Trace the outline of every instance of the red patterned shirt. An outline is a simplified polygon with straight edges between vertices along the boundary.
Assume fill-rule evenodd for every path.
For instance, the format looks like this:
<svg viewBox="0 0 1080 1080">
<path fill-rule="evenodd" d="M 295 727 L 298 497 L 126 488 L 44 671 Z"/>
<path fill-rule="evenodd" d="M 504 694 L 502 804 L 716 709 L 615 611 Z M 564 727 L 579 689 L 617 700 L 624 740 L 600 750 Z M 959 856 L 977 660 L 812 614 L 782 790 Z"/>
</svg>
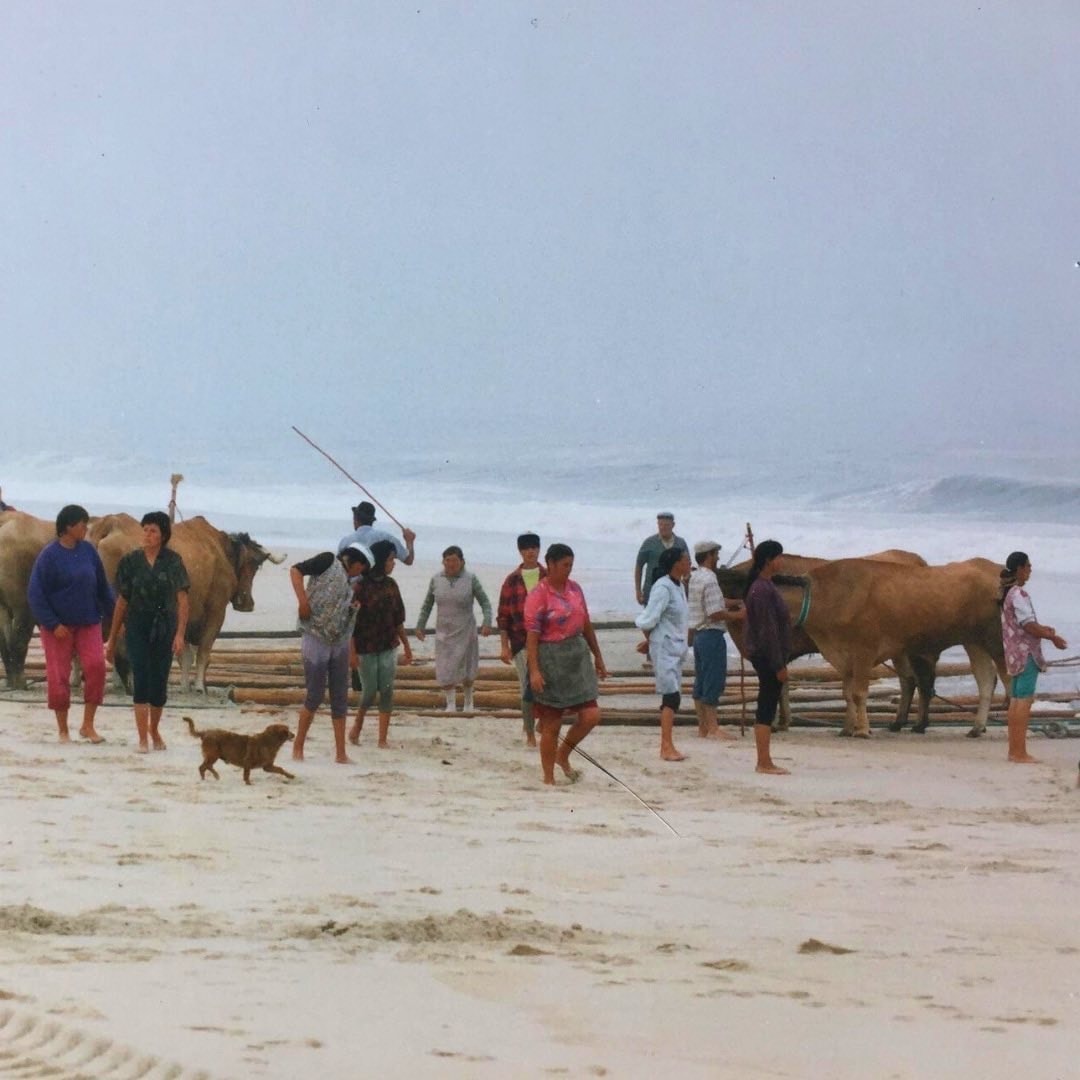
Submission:
<svg viewBox="0 0 1080 1080">
<path fill-rule="evenodd" d="M 525 604 L 529 592 L 522 575 L 523 563 L 506 577 L 500 592 L 497 619 L 497 627 L 508 635 L 511 653 L 515 654 L 525 647 L 526 641 L 525 616 Z M 539 572 L 540 581 L 546 576 L 546 569 L 540 565 Z"/>
</svg>

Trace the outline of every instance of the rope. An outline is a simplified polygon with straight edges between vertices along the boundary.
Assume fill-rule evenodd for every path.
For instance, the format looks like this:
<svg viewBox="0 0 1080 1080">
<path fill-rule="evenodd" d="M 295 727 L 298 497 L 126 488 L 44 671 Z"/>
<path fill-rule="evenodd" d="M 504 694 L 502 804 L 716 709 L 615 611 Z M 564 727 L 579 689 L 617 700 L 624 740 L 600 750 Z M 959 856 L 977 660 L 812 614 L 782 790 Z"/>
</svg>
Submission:
<svg viewBox="0 0 1080 1080">
<path fill-rule="evenodd" d="M 577 745 L 570 745 L 565 737 L 561 738 L 562 745 L 568 745 L 590 763 L 628 791 L 636 800 L 663 823 L 676 837 L 681 838 L 681 836 L 661 814 L 646 802 L 629 786 Z"/>
</svg>

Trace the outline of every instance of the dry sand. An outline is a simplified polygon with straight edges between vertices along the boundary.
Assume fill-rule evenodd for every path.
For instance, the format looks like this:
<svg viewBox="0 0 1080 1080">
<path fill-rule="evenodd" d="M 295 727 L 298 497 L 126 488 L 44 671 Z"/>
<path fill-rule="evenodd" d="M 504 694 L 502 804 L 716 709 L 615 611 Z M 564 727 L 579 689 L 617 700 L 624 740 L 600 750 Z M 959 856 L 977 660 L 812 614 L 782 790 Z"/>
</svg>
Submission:
<svg viewBox="0 0 1080 1080">
<path fill-rule="evenodd" d="M 791 777 L 755 776 L 751 740 L 706 744 L 682 728 L 683 764 L 660 763 L 656 729 L 600 727 L 585 748 L 668 820 L 678 836 L 610 778 L 584 762 L 579 782 L 543 790 L 536 753 L 523 748 L 517 720 L 394 717 L 390 751 L 377 751 L 368 731 L 351 767 L 332 764 L 328 717 L 321 713 L 294 782 L 259 773 L 248 788 L 235 768 L 219 764 L 222 780 L 198 781 L 199 746 L 180 725 L 184 702 L 171 702 L 164 725 L 167 752 L 138 757 L 129 708 L 103 708 L 98 721 L 107 743 L 60 746 L 44 705 L 0 698 L 0 1077 L 231 1078 L 476 1077 L 1070 1077 L 1077 1074 L 1080 937 L 1072 909 L 1077 893 L 1077 740 L 1031 740 L 1042 766 L 1008 766 L 1000 729 L 975 742 L 953 729 L 851 742 L 817 730 L 776 737 L 773 753 Z M 198 724 L 251 731 L 294 714 L 219 706 L 193 712 Z M 257 588 L 264 619 L 283 626 L 289 604 Z"/>
</svg>

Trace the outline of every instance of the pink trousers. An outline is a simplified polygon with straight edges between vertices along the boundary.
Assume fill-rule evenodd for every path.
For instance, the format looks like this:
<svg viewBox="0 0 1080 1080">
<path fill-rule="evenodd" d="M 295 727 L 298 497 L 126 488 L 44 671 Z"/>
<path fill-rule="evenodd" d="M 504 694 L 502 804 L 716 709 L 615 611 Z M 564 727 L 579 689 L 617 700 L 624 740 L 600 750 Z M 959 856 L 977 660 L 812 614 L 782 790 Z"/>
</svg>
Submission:
<svg viewBox="0 0 1080 1080">
<path fill-rule="evenodd" d="M 84 675 L 84 702 L 99 705 L 103 702 L 106 670 L 101 624 L 68 628 L 70 635 L 58 639 L 55 633 L 42 627 L 40 633 L 46 664 L 48 707 L 52 710 L 68 710 L 71 700 L 70 679 L 73 654 L 78 656 Z"/>
</svg>

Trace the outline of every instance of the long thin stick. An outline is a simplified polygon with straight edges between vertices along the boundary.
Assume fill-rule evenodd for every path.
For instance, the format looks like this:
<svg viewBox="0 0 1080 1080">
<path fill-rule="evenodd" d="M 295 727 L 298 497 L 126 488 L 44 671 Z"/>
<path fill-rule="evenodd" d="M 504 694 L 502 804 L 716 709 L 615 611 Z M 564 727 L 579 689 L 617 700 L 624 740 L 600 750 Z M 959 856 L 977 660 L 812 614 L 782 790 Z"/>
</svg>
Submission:
<svg viewBox="0 0 1080 1080">
<path fill-rule="evenodd" d="M 624 782 L 577 745 L 570 747 L 587 761 L 607 775 L 626 790 L 651 813 L 655 816 L 677 837 L 682 838 L 679 834 L 663 816 L 646 802 Z M 562 744 L 569 745 L 563 737 Z"/>
<path fill-rule="evenodd" d="M 346 471 L 332 456 L 327 453 L 305 434 L 292 424 L 292 430 L 296 433 L 330 462 L 357 487 L 366 494 L 373 504 L 377 506 L 396 524 L 404 531 L 405 526 L 380 502 L 371 494 L 369 490 Z"/>
</svg>

